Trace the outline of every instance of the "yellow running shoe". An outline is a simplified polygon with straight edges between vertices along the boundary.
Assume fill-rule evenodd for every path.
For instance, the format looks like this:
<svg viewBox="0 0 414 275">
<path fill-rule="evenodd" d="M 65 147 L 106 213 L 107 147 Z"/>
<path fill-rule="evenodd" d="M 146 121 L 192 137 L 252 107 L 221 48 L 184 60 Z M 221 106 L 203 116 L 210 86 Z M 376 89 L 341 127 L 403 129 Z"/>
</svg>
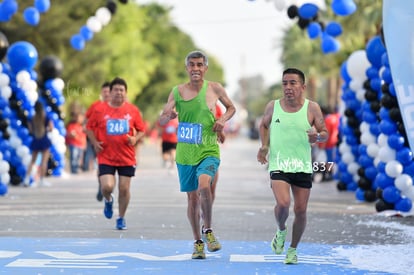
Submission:
<svg viewBox="0 0 414 275">
<path fill-rule="evenodd" d="M 192 259 L 205 259 L 206 257 L 204 250 L 204 242 L 200 240 L 199 240 L 194 243 L 194 249 L 192 255 Z"/>
<path fill-rule="evenodd" d="M 217 251 L 221 249 L 221 245 L 214 235 L 211 229 L 207 229 L 206 231 L 202 233 L 202 238 L 207 244 L 207 248 L 209 252 L 213 252 Z"/>
</svg>

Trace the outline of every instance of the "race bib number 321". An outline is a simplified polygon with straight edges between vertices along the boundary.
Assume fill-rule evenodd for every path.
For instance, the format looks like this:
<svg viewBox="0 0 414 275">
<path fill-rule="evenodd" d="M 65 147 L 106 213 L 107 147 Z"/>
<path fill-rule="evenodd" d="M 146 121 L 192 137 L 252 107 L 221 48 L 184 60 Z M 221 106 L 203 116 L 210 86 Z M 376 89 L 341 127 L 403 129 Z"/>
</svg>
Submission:
<svg viewBox="0 0 414 275">
<path fill-rule="evenodd" d="M 120 135 L 127 134 L 129 131 L 129 125 L 127 120 L 125 119 L 108 119 L 106 125 L 106 130 L 108 135 Z"/>
<path fill-rule="evenodd" d="M 177 134 L 178 138 L 178 142 L 188 143 L 193 144 L 201 144 L 202 140 L 202 126 L 201 124 L 193 123 L 180 122 L 178 128 Z"/>
</svg>

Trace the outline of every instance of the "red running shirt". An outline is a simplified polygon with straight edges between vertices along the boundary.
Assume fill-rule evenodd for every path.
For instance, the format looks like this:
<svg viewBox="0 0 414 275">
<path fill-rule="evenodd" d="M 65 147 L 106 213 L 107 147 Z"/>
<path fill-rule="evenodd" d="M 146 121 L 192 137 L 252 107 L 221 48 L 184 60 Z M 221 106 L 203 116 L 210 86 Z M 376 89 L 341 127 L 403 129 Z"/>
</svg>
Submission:
<svg viewBox="0 0 414 275">
<path fill-rule="evenodd" d="M 138 107 L 128 102 L 124 102 L 120 107 L 112 107 L 106 103 L 100 104 L 94 108 L 87 122 L 87 129 L 92 130 L 97 140 L 102 143 L 103 150 L 97 154 L 97 159 L 99 164 L 104 164 L 114 166 L 132 166 L 136 165 L 136 147 L 129 144 L 128 141 L 127 135 L 133 136 L 135 131 L 144 132 L 145 126 Z"/>
</svg>

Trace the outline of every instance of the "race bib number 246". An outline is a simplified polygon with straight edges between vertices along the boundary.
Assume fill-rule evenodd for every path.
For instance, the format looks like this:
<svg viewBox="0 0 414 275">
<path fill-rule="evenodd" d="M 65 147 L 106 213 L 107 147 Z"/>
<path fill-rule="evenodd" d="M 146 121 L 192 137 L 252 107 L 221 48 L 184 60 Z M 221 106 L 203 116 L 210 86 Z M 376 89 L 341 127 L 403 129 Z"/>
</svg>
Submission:
<svg viewBox="0 0 414 275">
<path fill-rule="evenodd" d="M 124 119 L 109 119 L 107 122 L 106 126 L 107 134 L 110 135 L 123 135 L 128 133 L 129 131 L 129 127 L 128 120 Z"/>
</svg>

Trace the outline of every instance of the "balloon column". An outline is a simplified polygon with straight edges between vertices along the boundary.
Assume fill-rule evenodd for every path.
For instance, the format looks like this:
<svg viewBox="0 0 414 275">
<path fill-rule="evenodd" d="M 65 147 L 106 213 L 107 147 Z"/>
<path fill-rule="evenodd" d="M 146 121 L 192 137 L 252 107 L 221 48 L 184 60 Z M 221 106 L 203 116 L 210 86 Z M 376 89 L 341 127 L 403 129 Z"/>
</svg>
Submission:
<svg viewBox="0 0 414 275">
<path fill-rule="evenodd" d="M 0 181 L 2 185 L 12 184 L 13 185 L 19 185 L 25 177 L 28 166 L 31 160 L 31 153 L 29 147 L 32 139 L 28 129 L 28 122 L 34 114 L 34 105 L 37 100 L 41 100 L 45 104 L 48 116 L 54 123 L 56 130 L 49 135 L 52 141 L 52 159 L 54 166 L 50 166 L 50 174 L 60 175 L 64 164 L 65 141 L 64 143 L 65 128 L 61 116 L 55 114 L 57 106 L 64 103 L 62 95 L 63 81 L 58 79 L 55 80 L 56 83 L 51 83 L 54 92 L 55 100 L 49 100 L 42 94 L 39 95 L 37 81 L 37 74 L 33 69 L 37 62 L 38 58 L 38 54 L 36 48 L 28 42 L 24 41 L 19 41 L 12 44 L 8 49 L 6 53 L 7 61 L 1 64 L 0 82 L 0 89 L 1 93 L 0 102 L 1 107 L 0 126 L 1 131 L 0 138 L 0 146 L 2 154 L 0 161 Z M 0 191 L 4 190 L 4 186 L 0 186 Z M 42 75 L 45 71 L 42 65 Z"/>
<path fill-rule="evenodd" d="M 342 99 L 345 108 L 341 130 L 343 138 L 339 148 L 341 159 L 338 164 L 339 170 L 339 181 L 337 186 L 339 190 L 347 190 L 354 191 L 358 200 L 371 202 L 376 201 L 376 211 L 391 210 L 406 212 L 411 210 L 414 197 L 414 190 L 412 178 L 414 174 L 414 164 L 412 160 L 412 153 L 408 146 L 406 134 L 399 109 L 388 59 L 388 55 L 382 37 L 378 35 L 369 40 L 364 50 L 355 51 L 342 66 L 341 75 L 344 81 Z"/>
<path fill-rule="evenodd" d="M 288 6 L 288 0 L 274 0 L 275 5 L 278 10 L 283 11 L 287 5 L 287 14 L 290 19 L 298 18 L 297 24 L 301 29 L 306 30 L 309 38 L 313 40 L 319 38 L 320 40 L 321 51 L 325 54 L 334 53 L 340 50 L 340 43 L 336 38 L 341 35 L 343 31 L 340 23 L 333 21 L 329 22 L 326 24 L 320 19 L 321 11 L 325 3 L 322 1 L 310 0 L 299 6 L 293 4 Z M 357 7 L 353 0 L 334 0 L 331 4 L 331 8 L 335 15 L 340 16 L 346 16 L 350 15 L 356 11 Z"/>
</svg>

